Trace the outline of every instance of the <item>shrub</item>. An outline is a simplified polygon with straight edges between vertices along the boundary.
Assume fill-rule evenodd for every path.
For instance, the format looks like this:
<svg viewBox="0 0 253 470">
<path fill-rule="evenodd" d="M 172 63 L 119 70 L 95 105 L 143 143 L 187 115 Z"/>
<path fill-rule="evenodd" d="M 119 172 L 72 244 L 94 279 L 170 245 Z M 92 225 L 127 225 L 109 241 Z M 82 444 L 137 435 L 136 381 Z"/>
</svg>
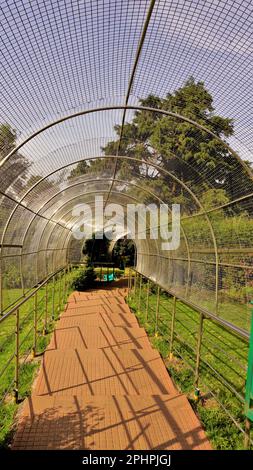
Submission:
<svg viewBox="0 0 253 470">
<path fill-rule="evenodd" d="M 84 270 L 79 271 L 77 275 L 74 279 L 72 283 L 72 287 L 74 290 L 81 291 L 91 288 L 95 285 L 96 275 L 96 274 L 93 267 L 89 266 Z"/>
<path fill-rule="evenodd" d="M 4 272 L 4 277 L 3 275 L 4 283 L 4 288 L 11 289 L 20 288 L 21 286 L 21 281 L 20 270 L 14 265 L 16 264 L 10 264 Z"/>
</svg>

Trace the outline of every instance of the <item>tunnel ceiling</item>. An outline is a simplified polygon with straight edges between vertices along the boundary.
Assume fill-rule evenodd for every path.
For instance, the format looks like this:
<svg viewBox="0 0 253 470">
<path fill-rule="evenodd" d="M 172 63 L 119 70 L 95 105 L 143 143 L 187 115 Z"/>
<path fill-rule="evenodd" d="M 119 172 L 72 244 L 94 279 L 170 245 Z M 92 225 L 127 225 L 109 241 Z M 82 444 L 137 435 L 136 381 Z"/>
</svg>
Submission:
<svg viewBox="0 0 253 470">
<path fill-rule="evenodd" d="M 80 258 L 80 244 L 73 240 L 72 229 L 79 222 L 72 209 L 78 204 L 85 203 L 93 206 L 96 195 L 103 196 L 103 208 L 112 202 L 121 203 L 124 211 L 128 203 L 181 203 L 181 245 L 175 252 L 161 253 L 161 240 L 139 240 L 137 266 L 140 271 L 170 289 L 217 314 L 224 290 L 236 279 L 246 288 L 250 288 L 252 199 L 253 189 L 251 168 L 253 139 L 252 114 L 252 1 L 86 0 L 82 1 L 2 0 L 1 5 L 1 115 L 0 184 L 1 206 L 0 228 L 1 244 L 1 309 L 5 310 L 9 303 L 7 279 L 12 268 L 19 273 L 20 288 L 24 291 L 69 261 Z M 178 98 L 177 91 L 186 87 L 189 93 L 198 87 L 200 99 L 206 100 L 206 110 L 197 111 L 199 102 L 193 99 L 189 108 L 184 103 L 184 95 Z M 245 310 L 243 327 L 247 328 L 248 316 Z M 228 119 L 224 125 L 213 115 Z M 180 133 L 184 135 L 184 142 L 180 142 Z M 141 126 L 147 126 L 148 136 Z M 211 95 L 214 102 L 207 102 Z M 129 141 L 129 132 L 134 133 Z"/>
</svg>

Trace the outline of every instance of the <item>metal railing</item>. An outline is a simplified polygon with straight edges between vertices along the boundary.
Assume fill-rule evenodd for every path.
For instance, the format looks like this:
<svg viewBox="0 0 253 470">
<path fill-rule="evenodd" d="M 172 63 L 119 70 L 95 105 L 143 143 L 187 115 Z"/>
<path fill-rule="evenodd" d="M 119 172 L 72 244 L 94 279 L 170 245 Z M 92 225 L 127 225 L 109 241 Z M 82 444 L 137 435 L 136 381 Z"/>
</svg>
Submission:
<svg viewBox="0 0 253 470">
<path fill-rule="evenodd" d="M 63 308 L 70 288 L 71 271 L 73 271 L 70 264 L 52 274 L 39 284 L 27 295 L 19 301 L 0 317 L 0 405 L 3 405 L 9 395 L 13 391 L 16 404 L 20 401 L 20 382 L 22 378 L 22 371 L 30 358 L 30 360 L 43 352 L 46 346 L 46 336 L 54 322 Z M 43 337 L 45 341 L 40 341 Z"/>
<path fill-rule="evenodd" d="M 193 307 L 190 302 L 186 302 L 134 269 L 128 268 L 128 296 L 130 307 L 133 302 L 138 313 L 142 316 L 141 321 L 155 341 L 161 340 L 166 349 L 163 355 L 171 365 L 176 357 L 181 359 L 191 373 L 191 386 L 196 402 L 202 403 L 206 396 L 212 397 L 240 431 L 245 435 L 244 444 L 246 448 L 253 444 L 250 434 L 250 419 L 244 415 L 245 395 L 245 382 L 247 370 L 249 339 L 241 330 L 219 317 L 214 319 L 205 309 Z M 27 362 L 31 364 L 34 358 L 43 352 L 46 347 L 47 333 L 52 331 L 54 322 L 63 308 L 70 289 L 70 282 L 73 275 L 72 270 L 79 267 L 69 265 L 52 274 L 37 286 L 25 297 L 9 309 L 0 319 L 0 405 L 4 403 L 8 396 L 13 393 L 17 404 L 24 394 L 21 390 L 22 372 Z"/>
<path fill-rule="evenodd" d="M 191 302 L 187 302 L 131 267 L 128 277 L 128 302 L 135 309 L 141 323 L 147 330 L 150 336 L 162 346 L 163 355 L 169 369 L 173 373 L 173 362 L 177 357 L 184 363 L 190 372 L 192 386 L 190 392 L 194 393 L 193 399 L 200 404 L 205 402 L 206 397 L 214 399 L 234 424 L 244 435 L 244 447 L 249 448 L 253 443 L 250 433 L 250 421 L 245 412 L 245 386 L 248 363 L 249 333 L 199 307 L 193 306 Z"/>
</svg>

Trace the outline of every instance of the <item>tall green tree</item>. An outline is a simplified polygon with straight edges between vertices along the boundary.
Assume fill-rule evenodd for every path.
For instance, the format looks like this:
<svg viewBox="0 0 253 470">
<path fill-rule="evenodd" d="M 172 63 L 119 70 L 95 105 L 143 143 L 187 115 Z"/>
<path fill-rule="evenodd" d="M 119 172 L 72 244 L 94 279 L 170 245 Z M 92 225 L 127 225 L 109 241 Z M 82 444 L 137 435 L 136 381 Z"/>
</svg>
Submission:
<svg viewBox="0 0 253 470">
<path fill-rule="evenodd" d="M 105 155 L 113 155 L 119 150 L 119 155 L 136 158 L 136 161 L 120 161 L 118 167 L 121 177 L 130 178 L 131 173 L 139 178 L 143 187 L 151 189 L 157 194 L 166 200 L 179 198 L 179 203 L 183 193 L 181 186 L 164 176 L 163 172 L 151 165 L 157 166 L 175 175 L 197 193 L 202 193 L 210 187 L 223 190 L 225 186 L 229 200 L 234 197 L 236 189 L 238 195 L 245 193 L 245 181 L 243 182 L 241 176 L 241 165 L 229 152 L 219 138 L 225 139 L 233 135 L 233 120 L 215 114 L 212 96 L 202 81 L 196 82 L 191 76 L 184 85 L 172 94 L 168 94 L 165 98 L 151 95 L 139 101 L 143 107 L 150 107 L 172 112 L 194 121 L 213 132 L 215 136 L 189 122 L 170 116 L 144 110 L 136 111 L 133 120 L 124 126 L 122 139 L 109 142 L 104 149 Z M 118 124 L 114 129 L 119 138 L 122 129 Z M 245 175 L 248 184 L 252 186 L 249 178 Z"/>
<path fill-rule="evenodd" d="M 1 184 L 1 190 L 4 191 L 9 187 L 14 180 L 20 176 L 20 180 L 21 184 L 24 184 L 24 181 L 29 164 L 27 159 L 19 152 L 16 152 L 11 156 L 6 165 L 3 169 L 3 175 L 6 175 L 6 177 L 2 177 Z M 8 123 L 0 124 L 0 162 L 16 147 L 17 134 L 16 130 L 11 127 Z"/>
<path fill-rule="evenodd" d="M 230 153 L 219 139 L 225 140 L 233 135 L 233 120 L 219 115 L 215 112 L 212 95 L 206 88 L 203 81 L 196 81 L 191 76 L 181 88 L 163 98 L 152 95 L 140 100 L 140 105 L 157 109 L 173 112 L 191 120 L 212 131 L 213 135 L 191 123 L 179 118 L 145 110 L 137 110 L 131 122 L 125 123 L 121 136 L 121 124 L 115 125 L 116 139 L 110 142 L 102 149 L 108 159 L 99 160 L 86 164 L 81 163 L 77 165 L 71 176 L 76 176 L 92 171 L 103 176 L 107 167 L 107 174 L 112 175 L 114 167 L 114 160 L 108 157 L 118 155 L 126 157 L 117 161 L 117 176 L 128 182 L 138 181 L 138 188 L 129 185 L 129 192 L 147 203 L 153 197 L 148 195 L 148 191 L 154 193 L 166 202 L 172 200 L 182 204 L 186 207 L 192 203 L 183 187 L 170 177 L 167 172 L 175 176 L 184 183 L 200 197 L 210 188 L 224 192 L 229 201 L 244 194 L 247 186 L 249 191 L 253 191 L 253 184 L 246 172 L 243 177 L 241 164 Z M 214 203 L 218 199 L 214 196 Z"/>
</svg>

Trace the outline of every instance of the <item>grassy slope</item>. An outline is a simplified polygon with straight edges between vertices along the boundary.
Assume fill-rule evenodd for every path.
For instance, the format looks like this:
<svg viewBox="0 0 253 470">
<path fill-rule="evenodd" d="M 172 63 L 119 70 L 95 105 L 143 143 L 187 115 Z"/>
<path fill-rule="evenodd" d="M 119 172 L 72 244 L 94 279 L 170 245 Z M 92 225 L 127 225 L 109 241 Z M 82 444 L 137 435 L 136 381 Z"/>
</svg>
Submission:
<svg viewBox="0 0 253 470">
<path fill-rule="evenodd" d="M 200 378 L 200 387 L 203 400 L 197 405 L 193 402 L 194 382 L 194 374 L 196 355 L 197 338 L 199 326 L 199 313 L 177 301 L 175 328 L 174 356 L 172 360 L 168 359 L 171 329 L 172 298 L 165 294 L 161 296 L 157 333 L 155 328 L 156 295 L 154 291 L 149 297 L 148 319 L 146 315 L 146 292 L 144 287 L 141 298 L 139 311 L 139 291 L 129 299 L 130 306 L 135 312 L 141 325 L 145 327 L 153 344 L 160 352 L 172 377 L 181 391 L 187 394 L 200 417 L 215 449 L 243 449 L 243 435 L 233 423 L 222 407 L 226 408 L 229 413 L 235 417 L 239 424 L 244 425 L 243 404 L 239 397 L 244 397 L 244 392 L 248 353 L 248 345 L 244 341 L 228 332 L 209 320 L 205 320 L 201 353 Z M 238 396 L 228 388 L 234 387 Z M 216 398 L 222 403 L 217 403 Z M 207 366 L 207 362 L 211 367 Z"/>
<path fill-rule="evenodd" d="M 40 358 L 33 359 L 30 353 L 32 348 L 34 331 L 33 330 L 34 300 L 30 299 L 20 308 L 20 343 L 23 343 L 20 349 L 20 359 L 21 364 L 20 371 L 20 381 L 19 396 L 22 401 L 25 397 L 29 395 L 34 378 L 40 363 Z M 10 439 L 13 420 L 18 407 L 14 402 L 12 390 L 14 385 L 13 380 L 15 368 L 14 358 L 0 379 L 0 398 L 6 395 L 5 401 L 0 402 L 0 447 L 7 445 Z M 59 314 L 59 282 L 55 282 L 55 308 L 54 319 L 52 315 L 53 300 L 52 295 L 52 282 L 48 290 L 48 334 L 44 337 L 43 332 L 45 314 L 45 290 L 43 287 L 38 294 L 38 315 L 37 354 L 42 353 L 50 340 L 51 334 L 54 328 L 54 324 Z M 8 360 L 15 351 L 15 326 L 16 320 L 15 315 L 11 315 L 1 324 L 0 333 L 0 371 L 2 371 Z M 74 274 L 70 274 L 71 279 Z M 16 291 L 13 295 L 16 296 Z"/>
<path fill-rule="evenodd" d="M 175 328 L 177 339 L 175 343 L 174 356 L 173 360 L 168 360 L 172 303 L 172 299 L 166 295 L 162 294 L 158 323 L 158 330 L 155 335 L 155 319 L 156 297 L 155 292 L 149 296 L 149 307 L 148 318 L 146 318 L 146 295 L 144 286 L 140 304 L 143 310 L 138 312 L 138 299 L 139 293 L 137 288 L 136 297 L 129 300 L 130 305 L 135 312 L 140 322 L 147 330 L 153 344 L 160 352 L 165 359 L 168 370 L 181 390 L 188 395 L 200 417 L 212 442 L 213 446 L 218 449 L 242 449 L 242 435 L 221 407 L 210 395 L 209 388 L 235 417 L 242 425 L 244 420 L 242 402 L 223 384 L 221 379 L 205 365 L 205 360 L 227 381 L 227 385 L 233 386 L 239 394 L 244 395 L 244 385 L 247 365 L 248 345 L 238 338 L 209 321 L 205 319 L 202 352 L 200 389 L 204 397 L 203 404 L 195 405 L 192 400 L 193 391 L 195 356 L 199 314 L 178 301 Z M 1 325 L 0 334 L 0 371 L 4 366 L 6 361 L 14 351 L 15 339 L 15 317 L 10 317 Z M 33 339 L 33 331 L 30 332 L 33 315 L 33 301 L 31 298 L 20 311 L 20 322 L 23 323 L 20 333 L 20 342 L 29 334 L 23 345 L 21 354 L 24 360 L 31 348 Z M 9 439 L 14 416 L 17 408 L 9 394 L 4 405 L 0 405 L 0 446 L 5 444 Z M 20 397 L 23 398 L 28 395 L 39 364 L 38 360 L 33 361 L 29 355 L 22 366 L 20 389 Z M 43 291 L 38 295 L 38 311 L 41 316 L 38 328 L 38 352 L 43 351 L 49 340 L 50 335 L 42 336 L 44 310 Z M 12 362 L 1 379 L 0 396 L 9 388 L 13 389 L 13 380 L 14 365 Z M 48 308 L 49 316 L 52 311 L 52 294 L 49 288 Z M 58 287 L 56 284 L 55 304 L 57 307 L 59 295 Z M 53 330 L 54 322 L 51 317 L 49 333 Z M 238 315 L 230 310 L 229 315 Z M 77 269 L 71 276 L 77 274 Z"/>
</svg>

